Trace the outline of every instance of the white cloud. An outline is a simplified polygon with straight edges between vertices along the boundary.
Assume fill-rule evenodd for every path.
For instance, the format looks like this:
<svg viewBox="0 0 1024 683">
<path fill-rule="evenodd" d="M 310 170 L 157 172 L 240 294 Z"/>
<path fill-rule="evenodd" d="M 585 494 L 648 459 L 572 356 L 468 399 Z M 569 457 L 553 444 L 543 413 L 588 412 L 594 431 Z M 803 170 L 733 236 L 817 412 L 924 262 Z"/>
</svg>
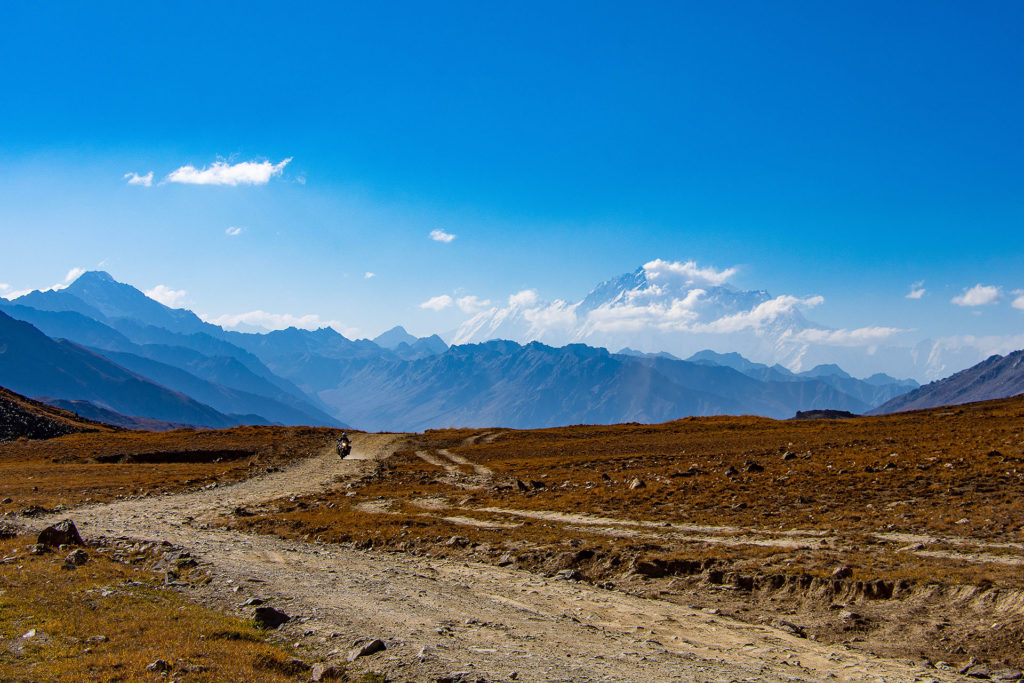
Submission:
<svg viewBox="0 0 1024 683">
<path fill-rule="evenodd" d="M 538 303 L 539 298 L 535 290 L 528 289 L 509 296 L 508 303 L 511 308 L 525 309 L 534 307 Z"/>
<path fill-rule="evenodd" d="M 1011 306 L 1019 310 L 1024 310 L 1024 290 L 1016 290 L 1012 293 L 1017 297 L 1012 301 Z"/>
<path fill-rule="evenodd" d="M 149 298 L 153 299 L 166 306 L 174 308 L 179 306 L 183 301 L 187 293 L 186 290 L 175 290 L 161 284 L 157 284 L 153 289 L 143 291 Z"/>
<path fill-rule="evenodd" d="M 999 301 L 1000 295 L 1000 287 L 978 284 L 973 287 L 964 290 L 963 294 L 956 296 L 951 299 L 951 303 L 960 306 L 980 306 L 993 304 Z"/>
<path fill-rule="evenodd" d="M 448 295 L 440 295 L 431 298 L 419 305 L 420 308 L 429 309 L 436 311 L 442 310 L 452 305 L 453 301 L 452 297 Z"/>
<path fill-rule="evenodd" d="M 269 182 L 273 177 L 281 175 L 285 166 L 291 161 L 290 157 L 276 164 L 267 161 L 259 162 L 242 162 L 235 164 L 219 161 L 206 168 L 200 170 L 191 165 L 182 166 L 169 174 L 164 181 L 168 182 L 202 185 L 226 185 L 230 186 L 245 185 L 263 185 Z"/>
<path fill-rule="evenodd" d="M 738 270 L 734 267 L 719 271 L 712 267 L 700 268 L 694 261 L 680 262 L 671 262 L 657 259 L 646 263 L 643 267 L 649 280 L 655 281 L 659 279 L 678 278 L 684 279 L 687 284 L 696 284 L 721 285 L 728 281 Z"/>
<path fill-rule="evenodd" d="M 909 331 L 898 328 L 876 326 L 864 327 L 865 328 L 830 330 L 813 328 L 802 330 L 788 337 L 790 339 L 803 342 L 846 347 L 871 346 L 886 340 L 895 335 Z"/>
<path fill-rule="evenodd" d="M 127 180 L 127 184 L 148 187 L 152 186 L 153 175 L 155 174 L 151 171 L 144 175 L 140 175 L 131 171 L 123 176 Z"/>
<path fill-rule="evenodd" d="M 372 272 L 368 271 L 364 273 L 364 279 L 371 279 L 377 276 L 376 275 L 376 274 Z"/>
<path fill-rule="evenodd" d="M 905 295 L 905 298 L 910 299 L 921 299 L 927 290 L 923 287 L 924 281 L 919 281 L 911 284 L 909 293 Z"/>
<path fill-rule="evenodd" d="M 230 226 L 225 230 L 225 234 L 229 236 L 238 236 L 243 232 L 245 228 L 237 226 Z"/>
<path fill-rule="evenodd" d="M 84 268 L 79 267 L 75 267 L 70 269 L 66 275 L 63 283 L 69 284 L 86 272 Z"/>
<path fill-rule="evenodd" d="M 454 234 L 448 233 L 441 229 L 434 229 L 429 234 L 430 239 L 439 242 L 450 243 L 458 236 Z"/>
<path fill-rule="evenodd" d="M 702 332 L 725 333 L 735 332 L 749 328 L 759 328 L 780 316 L 789 313 L 799 308 L 811 308 L 822 304 L 825 299 L 821 296 L 816 296 L 801 298 L 788 295 L 782 295 L 775 298 L 761 303 L 750 310 L 726 316 L 710 322 L 694 326 L 692 330 Z"/>
<path fill-rule="evenodd" d="M 216 317 L 201 316 L 207 322 L 222 326 L 227 329 L 240 328 L 259 328 L 270 331 L 284 329 L 290 327 L 311 330 L 327 327 L 331 327 L 343 334 L 350 335 L 354 330 L 343 328 L 339 321 L 329 320 L 322 320 L 319 315 L 315 314 L 300 315 L 272 313 L 260 310 L 256 310 L 239 314 L 227 314 Z"/>
<path fill-rule="evenodd" d="M 492 305 L 491 301 L 482 299 L 474 295 L 470 295 L 458 298 L 455 302 L 458 308 L 465 313 L 470 314 L 478 313 L 491 307 Z"/>
</svg>

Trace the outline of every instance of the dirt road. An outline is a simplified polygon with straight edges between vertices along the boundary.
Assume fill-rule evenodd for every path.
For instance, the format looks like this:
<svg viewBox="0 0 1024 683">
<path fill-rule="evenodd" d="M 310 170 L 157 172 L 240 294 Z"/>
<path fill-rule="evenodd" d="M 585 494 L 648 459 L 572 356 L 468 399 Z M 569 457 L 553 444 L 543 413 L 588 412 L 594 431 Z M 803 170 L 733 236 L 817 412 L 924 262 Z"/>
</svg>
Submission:
<svg viewBox="0 0 1024 683">
<path fill-rule="evenodd" d="M 644 599 L 569 581 L 547 578 L 519 570 L 284 540 L 209 527 L 209 521 L 240 506 L 257 506 L 273 499 L 325 490 L 369 471 L 406 441 L 405 435 L 355 435 L 353 455 L 342 462 L 330 447 L 285 469 L 231 485 L 182 494 L 150 497 L 80 508 L 69 513 L 85 537 L 168 542 L 189 550 L 214 577 L 210 585 L 195 589 L 197 598 L 249 615 L 240 603 L 255 596 L 295 617 L 281 632 L 313 660 L 342 661 L 360 639 L 382 638 L 388 650 L 353 662 L 349 670 L 384 672 L 393 680 L 463 680 L 578 681 L 816 681 L 820 680 L 921 681 L 957 680 L 951 674 L 838 647 L 821 645 L 777 629 L 746 624 L 663 601 Z M 36 527 L 54 518 L 28 521 Z"/>
</svg>

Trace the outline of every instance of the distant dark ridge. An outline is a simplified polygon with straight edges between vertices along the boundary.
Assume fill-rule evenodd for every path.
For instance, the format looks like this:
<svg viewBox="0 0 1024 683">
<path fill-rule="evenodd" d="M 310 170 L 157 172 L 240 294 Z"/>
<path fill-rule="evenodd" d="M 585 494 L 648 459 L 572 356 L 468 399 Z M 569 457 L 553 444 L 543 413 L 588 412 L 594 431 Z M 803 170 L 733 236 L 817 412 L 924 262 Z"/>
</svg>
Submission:
<svg viewBox="0 0 1024 683">
<path fill-rule="evenodd" d="M 842 410 L 827 410 L 819 410 L 797 411 L 796 415 L 789 419 L 798 420 L 810 420 L 833 419 L 847 419 L 859 417 L 858 414 Z"/>
<path fill-rule="evenodd" d="M 51 406 L 71 412 L 80 417 L 131 430 L 160 432 L 181 429 L 195 428 L 195 426 L 187 423 L 168 422 L 150 418 L 126 415 L 97 406 L 88 401 L 80 400 L 53 399 L 47 397 L 42 400 Z"/>
</svg>

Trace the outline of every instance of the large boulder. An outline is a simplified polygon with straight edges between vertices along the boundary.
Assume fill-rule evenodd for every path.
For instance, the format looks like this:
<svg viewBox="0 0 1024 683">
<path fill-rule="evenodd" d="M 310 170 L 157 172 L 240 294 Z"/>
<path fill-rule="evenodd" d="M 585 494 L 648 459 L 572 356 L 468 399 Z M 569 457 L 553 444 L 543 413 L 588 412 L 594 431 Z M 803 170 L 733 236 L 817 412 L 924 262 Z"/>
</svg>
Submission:
<svg viewBox="0 0 1024 683">
<path fill-rule="evenodd" d="M 37 541 L 39 544 L 51 547 L 58 547 L 61 545 L 76 545 L 80 546 L 85 545 L 74 523 L 70 519 L 66 519 L 55 525 L 50 526 L 46 528 L 40 533 Z"/>
</svg>

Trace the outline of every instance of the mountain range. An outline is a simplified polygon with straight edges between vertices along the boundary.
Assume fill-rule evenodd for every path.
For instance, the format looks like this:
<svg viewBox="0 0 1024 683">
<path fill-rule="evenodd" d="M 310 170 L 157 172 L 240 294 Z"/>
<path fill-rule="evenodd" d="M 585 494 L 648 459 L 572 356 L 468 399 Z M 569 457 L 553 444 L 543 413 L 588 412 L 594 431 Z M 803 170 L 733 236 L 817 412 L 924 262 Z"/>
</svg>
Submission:
<svg viewBox="0 0 1024 683">
<path fill-rule="evenodd" d="M 995 355 L 976 365 L 943 379 L 928 384 L 893 398 L 871 412 L 878 414 L 923 409 L 992 399 L 1012 397 L 1024 393 L 1024 350 L 1019 350 L 1005 356 Z"/>
<path fill-rule="evenodd" d="M 188 310 L 170 308 L 103 272 L 87 272 L 64 289 L 33 292 L 12 301 L 0 299 L 0 384 L 29 396 L 82 402 L 126 416 L 215 427 L 237 424 L 312 424 L 395 430 L 450 426 L 538 427 L 572 423 L 653 422 L 693 415 L 749 413 L 784 418 L 799 410 L 832 409 L 863 413 L 917 387 L 917 383 L 880 374 L 858 380 L 832 364 L 801 372 L 749 361 L 741 355 L 702 351 L 684 360 L 667 353 L 643 354 L 626 348 L 618 353 L 578 343 L 560 346 L 495 340 L 449 346 L 438 336 L 417 338 L 398 326 L 373 339 L 349 339 L 330 328 L 311 330 L 292 328 L 262 334 L 230 331 L 206 322 Z M 741 314 L 746 307 L 772 301 L 763 291 L 733 297 L 729 290 L 707 284 L 699 303 L 710 317 Z M 624 301 L 631 285 L 666 287 L 643 271 L 626 280 L 606 283 L 576 308 L 597 311 L 609 295 Z M 798 310 L 787 313 L 788 324 L 803 324 Z"/>
</svg>

